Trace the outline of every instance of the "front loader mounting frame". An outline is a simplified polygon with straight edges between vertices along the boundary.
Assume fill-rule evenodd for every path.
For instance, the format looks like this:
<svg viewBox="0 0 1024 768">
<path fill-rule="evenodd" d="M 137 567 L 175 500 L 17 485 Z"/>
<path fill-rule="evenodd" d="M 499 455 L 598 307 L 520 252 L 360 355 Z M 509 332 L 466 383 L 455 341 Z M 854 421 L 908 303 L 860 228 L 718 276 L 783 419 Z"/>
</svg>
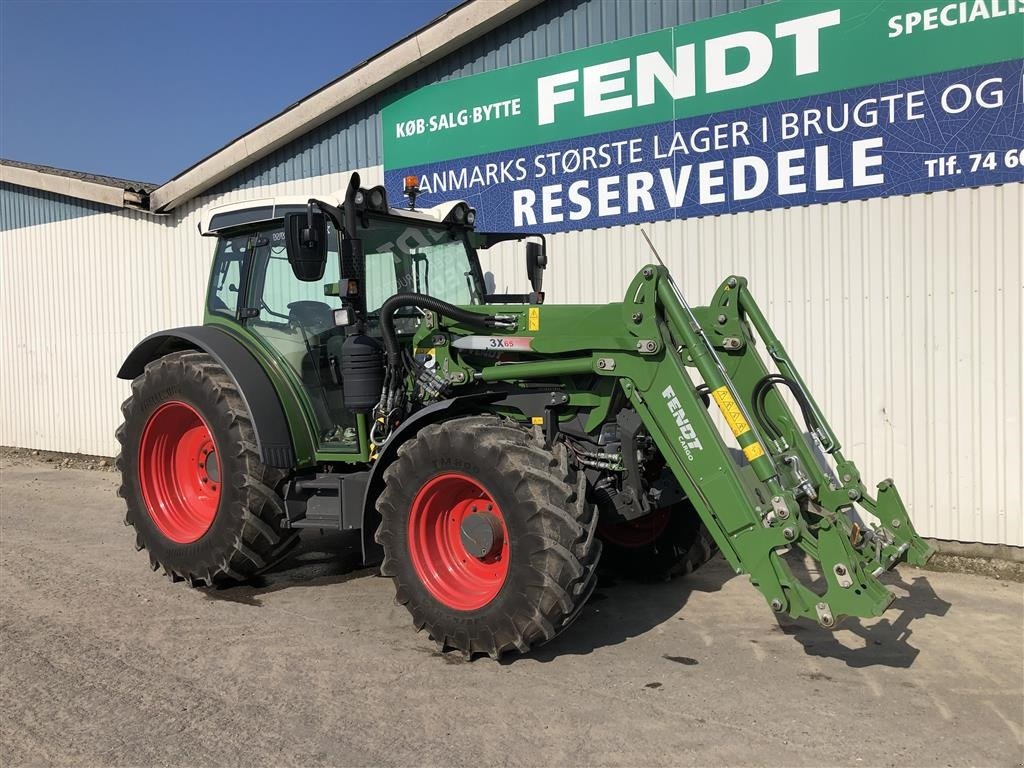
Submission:
<svg viewBox="0 0 1024 768">
<path fill-rule="evenodd" d="M 840 443 L 749 291 L 744 277 L 731 276 L 722 283 L 709 306 L 690 309 L 664 265 L 645 265 L 632 281 L 622 303 L 590 308 L 582 323 L 579 307 L 543 307 L 544 322 L 530 338 L 530 348 L 546 359 L 493 365 L 470 373 L 478 381 L 529 381 L 590 373 L 614 379 L 637 413 L 723 554 L 737 573 L 747 573 L 774 611 L 832 627 L 844 616 L 876 617 L 886 609 L 895 597 L 876 577 L 901 560 L 923 565 L 933 548 L 917 535 L 892 480 L 880 482 L 873 497 L 868 491 L 855 464 L 842 455 Z M 793 572 L 784 555 L 795 548 L 817 562 L 822 579 L 815 585 L 804 584 Z M 800 406 L 807 433 L 778 391 L 779 385 L 789 387 Z M 718 410 L 740 450 L 730 447 L 711 410 Z M 879 521 L 870 527 L 855 519 L 857 505 Z M 771 373 L 755 348 L 762 341 L 777 372 Z M 586 392 L 569 397 L 584 404 Z"/>
</svg>

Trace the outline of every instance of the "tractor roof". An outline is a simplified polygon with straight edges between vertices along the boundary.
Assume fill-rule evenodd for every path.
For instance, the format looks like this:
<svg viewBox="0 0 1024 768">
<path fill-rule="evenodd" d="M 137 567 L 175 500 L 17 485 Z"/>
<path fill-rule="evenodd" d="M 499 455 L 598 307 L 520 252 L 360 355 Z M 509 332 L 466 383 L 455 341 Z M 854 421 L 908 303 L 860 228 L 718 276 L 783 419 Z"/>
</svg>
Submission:
<svg viewBox="0 0 1024 768">
<path fill-rule="evenodd" d="M 324 195 L 296 195 L 262 198 L 212 207 L 204 211 L 200 225 L 200 232 L 204 235 L 215 234 L 221 231 L 244 225 L 280 219 L 288 213 L 305 211 L 310 198 L 314 197 L 337 207 L 343 206 L 345 192 L 342 190 Z M 462 204 L 469 205 L 464 201 L 456 200 L 442 203 L 433 207 L 412 209 L 389 207 L 388 210 L 391 215 L 438 224 L 442 223 L 457 205 Z"/>
</svg>

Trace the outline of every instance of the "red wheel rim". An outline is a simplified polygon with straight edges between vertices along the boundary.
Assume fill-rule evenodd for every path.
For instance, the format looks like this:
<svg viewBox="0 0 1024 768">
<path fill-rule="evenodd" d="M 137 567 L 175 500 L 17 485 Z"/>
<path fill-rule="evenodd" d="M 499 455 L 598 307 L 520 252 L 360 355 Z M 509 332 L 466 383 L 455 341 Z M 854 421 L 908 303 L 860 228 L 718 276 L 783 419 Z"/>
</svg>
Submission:
<svg viewBox="0 0 1024 768">
<path fill-rule="evenodd" d="M 150 417 L 145 426 L 140 443 L 138 467 L 141 490 L 150 517 L 161 532 L 172 541 L 184 544 L 194 542 L 203 536 L 212 524 L 218 508 L 221 491 L 221 475 L 214 440 L 207 424 L 193 407 L 181 401 L 169 401 L 160 406 Z"/>
<path fill-rule="evenodd" d="M 665 507 L 636 520 L 612 523 L 599 522 L 598 533 L 602 538 L 610 543 L 624 548 L 635 549 L 643 547 L 655 541 L 666 529 L 670 520 L 670 507 Z"/>
<path fill-rule="evenodd" d="M 508 572 L 509 554 L 508 534 L 502 512 L 490 494 L 480 483 L 462 473 L 444 473 L 432 478 L 420 488 L 413 501 L 409 516 L 408 539 L 410 557 L 417 575 L 433 597 L 450 608 L 465 611 L 481 608 L 493 600 L 503 585 Z M 477 557 L 466 550 L 462 534 L 464 521 L 472 515 L 488 520 L 493 527 L 493 538 L 489 553 Z"/>
</svg>

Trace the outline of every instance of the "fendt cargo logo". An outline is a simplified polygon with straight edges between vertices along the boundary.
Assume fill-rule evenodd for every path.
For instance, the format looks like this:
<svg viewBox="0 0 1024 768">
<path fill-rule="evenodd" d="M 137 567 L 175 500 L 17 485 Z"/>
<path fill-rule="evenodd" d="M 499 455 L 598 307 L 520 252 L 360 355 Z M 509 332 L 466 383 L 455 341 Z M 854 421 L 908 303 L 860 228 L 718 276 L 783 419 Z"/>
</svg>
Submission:
<svg viewBox="0 0 1024 768">
<path fill-rule="evenodd" d="M 679 431 L 678 440 L 688 460 L 693 462 L 693 450 L 702 450 L 702 445 L 684 411 L 680 402 L 670 384 L 663 390 L 662 395 L 665 400 L 670 414 L 674 419 Z"/>
</svg>

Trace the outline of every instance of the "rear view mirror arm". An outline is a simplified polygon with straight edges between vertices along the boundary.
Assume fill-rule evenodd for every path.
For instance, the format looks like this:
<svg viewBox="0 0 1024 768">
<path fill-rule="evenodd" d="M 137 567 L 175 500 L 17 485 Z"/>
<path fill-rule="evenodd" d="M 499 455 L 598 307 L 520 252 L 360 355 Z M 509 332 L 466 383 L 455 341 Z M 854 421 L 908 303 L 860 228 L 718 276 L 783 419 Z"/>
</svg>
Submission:
<svg viewBox="0 0 1024 768">
<path fill-rule="evenodd" d="M 316 198 L 310 198 L 309 203 L 310 207 L 314 205 L 330 219 L 337 230 L 345 232 L 348 237 L 352 237 L 354 233 L 348 233 L 344 223 L 344 218 L 343 211 L 339 208 Z"/>
</svg>

